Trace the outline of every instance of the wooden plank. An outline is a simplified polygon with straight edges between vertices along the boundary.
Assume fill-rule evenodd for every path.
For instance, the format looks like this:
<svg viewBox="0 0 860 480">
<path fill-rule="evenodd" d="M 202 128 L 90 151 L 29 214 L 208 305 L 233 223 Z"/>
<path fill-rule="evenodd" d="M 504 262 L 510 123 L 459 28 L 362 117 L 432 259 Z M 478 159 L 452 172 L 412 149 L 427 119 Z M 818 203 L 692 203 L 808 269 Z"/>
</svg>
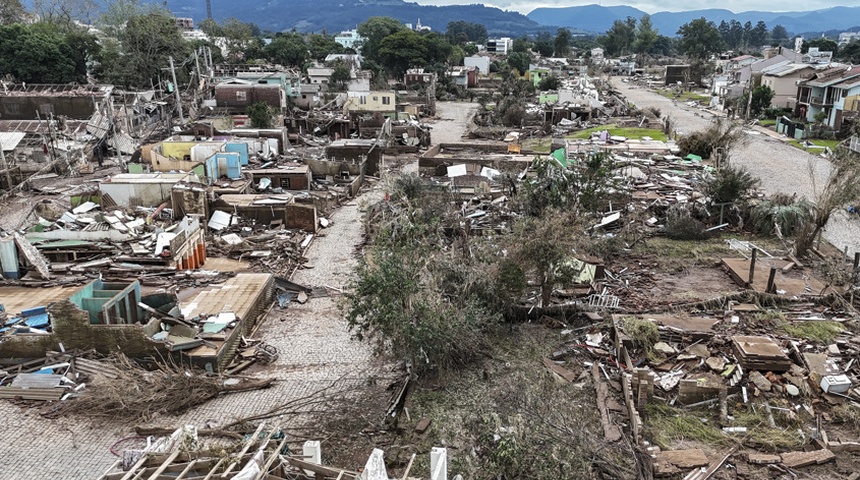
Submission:
<svg viewBox="0 0 860 480">
<path fill-rule="evenodd" d="M 359 473 L 345 470 L 328 467 L 304 461 L 294 457 L 286 457 L 288 463 L 299 468 L 330 477 L 344 478 L 342 480 L 354 480 L 358 477 Z"/>
<path fill-rule="evenodd" d="M 576 380 L 577 376 L 575 373 L 570 370 L 560 366 L 548 358 L 544 357 L 542 360 L 544 365 L 554 374 L 570 383 Z"/>
<path fill-rule="evenodd" d="M 269 458 L 266 462 L 258 475 L 257 474 L 256 480 L 263 480 L 268 473 L 271 467 L 275 460 L 279 458 L 279 455 L 284 446 L 286 445 L 288 437 L 285 435 L 281 442 L 277 446 L 274 452 L 271 453 Z"/>
<path fill-rule="evenodd" d="M 148 480 L 156 480 L 159 475 L 164 472 L 167 467 L 178 457 L 180 453 L 179 449 L 177 449 L 166 459 L 162 463 L 150 476 Z"/>
<path fill-rule="evenodd" d="M 258 426 L 253 435 L 246 441 L 242 449 L 238 455 L 240 459 L 245 455 L 253 444 L 257 441 L 258 437 L 264 428 L 265 426 L 265 421 Z M 233 469 L 238 465 L 238 461 L 233 461 L 227 468 L 221 476 L 225 477 L 230 474 Z"/>
<path fill-rule="evenodd" d="M 218 462 L 210 471 L 203 480 L 210 480 L 221 465 L 224 463 L 225 459 L 221 458 Z"/>
<path fill-rule="evenodd" d="M 710 464 L 703 450 L 699 449 L 690 449 L 686 450 L 662 451 L 656 454 L 656 461 L 669 463 L 679 468 L 685 469 L 706 466 Z"/>
<path fill-rule="evenodd" d="M 182 470 L 175 480 L 180 480 L 184 478 L 192 468 L 194 468 L 198 461 L 199 460 L 195 459 L 190 462 L 187 465 L 184 470 Z"/>
<path fill-rule="evenodd" d="M 822 450 L 817 450 L 809 452 L 795 451 L 797 452 L 789 452 L 781 455 L 783 465 L 784 465 L 790 468 L 796 468 L 803 467 L 815 464 L 822 464 L 834 460 L 836 457 L 834 453 L 827 449 Z"/>
</svg>

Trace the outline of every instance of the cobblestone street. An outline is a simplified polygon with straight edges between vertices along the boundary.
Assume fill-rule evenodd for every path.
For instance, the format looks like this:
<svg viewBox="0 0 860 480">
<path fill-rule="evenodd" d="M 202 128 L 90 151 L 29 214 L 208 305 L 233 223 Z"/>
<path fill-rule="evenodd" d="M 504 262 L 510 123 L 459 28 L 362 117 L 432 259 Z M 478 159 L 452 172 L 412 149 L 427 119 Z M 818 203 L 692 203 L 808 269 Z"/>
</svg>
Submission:
<svg viewBox="0 0 860 480">
<path fill-rule="evenodd" d="M 294 302 L 285 310 L 273 309 L 256 335 L 279 349 L 280 357 L 276 364 L 261 369 L 255 376 L 277 378 L 277 382 L 269 389 L 227 395 L 211 401 L 177 418 L 154 419 L 151 424 L 173 426 L 189 423 L 201 426 L 208 422 L 224 424 L 238 418 L 265 412 L 272 407 L 313 392 L 339 378 L 357 385 L 362 383 L 379 362 L 371 357 L 371 346 L 350 339 L 346 324 L 337 308 L 338 297 L 312 296 L 304 306 Z M 75 418 L 48 420 L 40 417 L 38 407 L 18 407 L 4 400 L 0 402 L 0 465 L 0 480 L 13 480 L 51 478 L 92 479 L 102 474 L 116 459 L 108 449 L 113 442 L 133 434 L 130 427 L 122 428 L 110 425 L 92 425 L 87 421 Z M 355 202 L 342 207 L 331 217 L 332 225 L 315 238 L 307 253 L 311 268 L 300 270 L 292 277 L 294 281 L 309 286 L 343 288 L 357 262 L 355 245 L 362 241 L 363 226 L 359 209 L 362 199 L 360 195 Z"/>
</svg>

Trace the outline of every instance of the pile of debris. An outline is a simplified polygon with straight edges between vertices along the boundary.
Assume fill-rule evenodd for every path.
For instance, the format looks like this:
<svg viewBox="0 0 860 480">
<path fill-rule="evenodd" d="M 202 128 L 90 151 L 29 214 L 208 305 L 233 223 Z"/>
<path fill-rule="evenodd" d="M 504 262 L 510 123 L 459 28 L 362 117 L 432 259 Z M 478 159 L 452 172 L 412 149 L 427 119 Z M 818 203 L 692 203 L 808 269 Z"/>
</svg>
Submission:
<svg viewBox="0 0 860 480">
<path fill-rule="evenodd" d="M 389 478 L 382 450 L 374 449 L 363 468 L 353 470 L 323 465 L 321 442 L 317 440 L 297 441 L 288 435 L 289 429 L 269 425 L 263 422 L 253 432 L 240 430 L 199 430 L 194 426 L 188 425 L 164 434 L 165 429 L 154 429 L 162 435 L 137 448 L 128 448 L 117 454 L 119 458 L 99 480 L 117 480 L 128 478 L 217 478 L 241 480 L 265 479 L 274 480 L 299 479 L 326 479 L 349 480 Z M 430 473 L 425 478 L 432 480 L 445 480 L 448 473 L 447 449 L 433 447 L 430 453 Z M 215 442 L 206 445 L 200 437 L 205 435 L 234 439 L 238 436 L 243 441 Z M 410 476 L 415 457 L 414 453 L 402 478 L 416 478 Z M 138 428 L 138 435 L 147 435 L 151 430 Z"/>
<path fill-rule="evenodd" d="M 838 434 L 838 423 L 831 427 L 825 421 L 836 419 L 835 409 L 860 404 L 859 370 L 854 358 L 860 353 L 860 342 L 843 325 L 853 314 L 820 301 L 812 303 L 795 303 L 776 311 L 766 311 L 755 305 L 729 302 L 727 309 L 688 314 L 611 315 L 606 322 L 579 326 L 568 324 L 562 333 L 572 337 L 542 360 L 550 372 L 565 382 L 579 382 L 591 377 L 597 392 L 597 401 L 607 441 L 619 441 L 622 437 L 621 425 L 628 425 L 633 440 L 651 453 L 655 476 L 671 476 L 693 469 L 685 479 L 696 480 L 708 478 L 728 462 L 739 472 L 764 464 L 782 471 L 828 462 L 840 451 L 860 451 L 860 443 Z M 698 434 L 709 447 L 723 437 L 732 439 L 740 447 L 711 456 L 696 448 L 672 452 L 676 445 L 694 445 Z M 671 434 L 674 428 L 682 429 L 686 422 L 699 428 L 682 442 Z M 586 322 L 601 316 L 590 313 Z"/>
<path fill-rule="evenodd" d="M 5 366 L 0 381 L 0 398 L 22 401 L 44 401 L 55 402 L 41 411 L 43 415 L 50 418 L 66 415 L 80 415 L 92 418 L 134 422 L 149 419 L 158 414 L 178 414 L 222 394 L 265 388 L 273 383 L 274 379 L 246 379 L 200 375 L 178 365 L 159 363 L 151 365 L 152 369 L 146 369 L 121 354 L 106 358 L 98 358 L 94 351 L 76 352 L 52 352 L 43 358 Z"/>
</svg>

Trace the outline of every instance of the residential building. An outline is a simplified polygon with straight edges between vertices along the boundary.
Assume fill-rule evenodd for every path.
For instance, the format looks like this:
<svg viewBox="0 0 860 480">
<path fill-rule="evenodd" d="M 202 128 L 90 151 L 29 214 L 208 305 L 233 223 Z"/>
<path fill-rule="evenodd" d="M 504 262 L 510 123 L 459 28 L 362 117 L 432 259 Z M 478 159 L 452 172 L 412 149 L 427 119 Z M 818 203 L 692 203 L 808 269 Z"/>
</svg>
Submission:
<svg viewBox="0 0 860 480">
<path fill-rule="evenodd" d="M 467 88 L 472 87 L 476 87 L 478 84 L 477 70 L 473 67 L 455 66 L 449 70 L 448 75 L 453 81 L 455 85 Z"/>
<path fill-rule="evenodd" d="M 799 82 L 810 78 L 814 75 L 816 70 L 814 66 L 809 64 L 803 63 L 782 62 L 778 64 L 763 68 L 761 71 L 761 85 L 768 87 L 775 93 L 771 101 L 771 106 L 781 108 L 794 108 L 796 103 L 797 95 L 797 86 Z"/>
<path fill-rule="evenodd" d="M 193 18 L 187 17 L 178 17 L 174 19 L 177 27 L 181 30 L 194 30 L 194 22 Z"/>
<path fill-rule="evenodd" d="M 839 34 L 838 41 L 838 45 L 843 45 L 849 43 L 856 40 L 860 40 L 860 31 L 856 32 L 844 32 Z"/>
<path fill-rule="evenodd" d="M 488 75 L 490 72 L 490 56 L 482 56 L 477 54 L 472 56 L 466 57 L 464 59 L 464 66 L 477 68 L 479 75 Z"/>
<path fill-rule="evenodd" d="M 414 69 L 409 69 L 404 75 L 404 84 L 408 86 L 409 85 L 420 84 L 429 84 L 436 80 L 436 74 L 432 72 L 425 72 L 423 68 L 418 68 Z"/>
<path fill-rule="evenodd" d="M 486 44 L 486 52 L 492 53 L 506 55 L 512 51 L 513 45 L 513 39 L 506 37 L 500 37 L 502 38 L 489 39 Z"/>
<path fill-rule="evenodd" d="M 742 95 L 744 90 L 756 85 L 756 79 L 761 77 L 761 73 L 763 69 L 780 64 L 786 65 L 792 63 L 802 63 L 802 55 L 789 49 L 785 49 L 780 47 L 779 51 L 771 56 L 751 63 L 740 65 L 736 68 L 727 70 L 729 77 L 729 83 L 719 94 L 725 97 L 736 97 Z"/>
<path fill-rule="evenodd" d="M 313 84 L 318 84 L 321 86 L 321 90 L 326 90 L 327 86 L 330 82 L 331 75 L 334 73 L 334 69 L 327 67 L 310 67 L 307 71 L 308 83 Z"/>
<path fill-rule="evenodd" d="M 0 95 L 0 117 L 4 120 L 43 120 L 53 116 L 79 120 L 88 119 L 96 112 L 111 104 L 111 95 L 114 87 L 110 85 L 46 84 L 11 84 L 3 83 Z"/>
<path fill-rule="evenodd" d="M 818 47 L 811 47 L 806 54 L 803 54 L 802 61 L 806 63 L 828 64 L 832 61 L 833 53 L 832 51 L 820 51 Z"/>
<path fill-rule="evenodd" d="M 301 93 L 301 76 L 299 72 L 276 65 L 234 64 L 219 64 L 215 66 L 213 78 L 216 84 L 233 80 L 242 80 L 258 84 L 276 84 L 281 86 L 287 97 L 298 97 Z"/>
<path fill-rule="evenodd" d="M 395 112 L 396 108 L 396 97 L 394 92 L 370 91 L 372 92 L 357 92 L 349 91 L 343 108 L 346 114 L 353 111 L 380 112 Z"/>
<path fill-rule="evenodd" d="M 860 67 L 846 67 L 842 66 L 827 69 L 819 72 L 812 78 L 798 84 L 796 113 L 800 116 L 805 117 L 808 122 L 813 122 L 819 113 L 824 112 L 825 116 L 824 124 L 835 129 L 841 128 L 846 101 L 849 97 L 853 97 L 848 107 L 854 107 L 856 102 L 852 101 L 854 96 L 860 95 Z"/>
<path fill-rule="evenodd" d="M 216 104 L 219 107 L 224 107 L 243 111 L 249 106 L 256 103 L 263 103 L 279 110 L 285 109 L 287 104 L 285 91 L 278 84 L 258 84 L 245 81 L 234 80 L 234 81 L 217 84 L 214 89 Z"/>
<path fill-rule="evenodd" d="M 307 110 L 313 107 L 319 106 L 321 99 L 320 93 L 321 89 L 321 84 L 302 84 L 301 89 L 301 94 L 293 99 L 293 103 L 296 107 Z"/>
<path fill-rule="evenodd" d="M 361 44 L 364 40 L 364 38 L 358 34 L 357 29 L 352 29 L 341 32 L 335 36 L 335 42 L 341 45 L 345 48 L 351 49 L 356 51 L 360 50 Z"/>
<path fill-rule="evenodd" d="M 350 68 L 354 71 L 360 71 L 363 60 L 362 56 L 359 54 L 328 54 L 325 58 L 324 63 L 329 64 L 330 62 L 341 61 Z"/>
</svg>

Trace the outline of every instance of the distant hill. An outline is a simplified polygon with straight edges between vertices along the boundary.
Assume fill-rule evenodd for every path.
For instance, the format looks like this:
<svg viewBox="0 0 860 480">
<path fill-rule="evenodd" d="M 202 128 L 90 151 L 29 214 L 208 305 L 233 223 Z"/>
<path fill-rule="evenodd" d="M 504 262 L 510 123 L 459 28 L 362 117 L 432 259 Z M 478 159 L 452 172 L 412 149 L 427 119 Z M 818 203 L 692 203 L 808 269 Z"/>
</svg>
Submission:
<svg viewBox="0 0 860 480">
<path fill-rule="evenodd" d="M 388 16 L 413 25 L 420 19 L 422 25 L 430 26 L 432 30 L 444 33 L 449 22 L 459 20 L 484 24 L 492 36 L 516 36 L 554 29 L 551 22 L 542 25 L 517 12 L 511 12 L 478 4 L 451 6 L 424 6 L 400 0 L 211 0 L 213 16 L 218 21 L 231 17 L 257 24 L 261 29 L 279 31 L 295 29 L 300 32 L 318 32 L 325 30 L 329 33 L 336 33 L 342 30 L 354 28 L 371 16 Z M 206 17 L 205 0 L 142 0 L 147 3 L 164 3 L 177 16 L 190 17 L 198 22 Z"/>
<path fill-rule="evenodd" d="M 771 28 L 778 24 L 782 25 L 791 33 L 834 30 L 846 31 L 860 23 L 860 7 L 834 7 L 812 11 L 792 12 L 775 12 L 751 11 L 736 13 L 723 9 L 711 9 L 676 12 L 659 12 L 651 15 L 652 24 L 663 35 L 674 36 L 680 26 L 696 18 L 704 17 L 718 25 L 722 21 L 730 21 L 734 19 L 742 23 L 749 21 L 754 24 L 761 20 Z M 631 7 L 606 7 L 598 5 L 586 5 L 560 8 L 538 8 L 526 15 L 531 19 L 541 24 L 556 25 L 599 33 L 603 33 L 610 28 L 614 20 L 630 17 L 639 18 L 646 13 Z"/>
</svg>

